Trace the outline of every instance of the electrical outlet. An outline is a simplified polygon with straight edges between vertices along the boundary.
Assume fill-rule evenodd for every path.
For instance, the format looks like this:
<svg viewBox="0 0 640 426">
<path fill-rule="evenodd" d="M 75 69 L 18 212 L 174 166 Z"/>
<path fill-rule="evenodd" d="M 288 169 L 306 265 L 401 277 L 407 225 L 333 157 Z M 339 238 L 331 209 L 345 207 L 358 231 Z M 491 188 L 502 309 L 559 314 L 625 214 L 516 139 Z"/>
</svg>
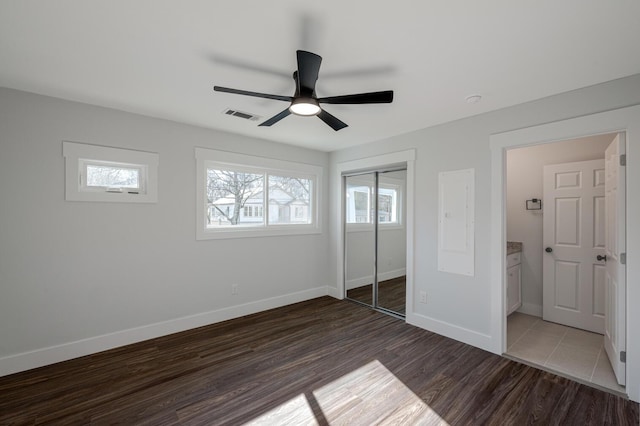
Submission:
<svg viewBox="0 0 640 426">
<path fill-rule="evenodd" d="M 420 291 L 420 303 L 426 304 L 427 302 L 427 293 L 424 291 Z"/>
<path fill-rule="evenodd" d="M 232 295 L 237 295 L 238 293 L 238 286 L 237 284 L 233 284 L 231 290 Z"/>
</svg>

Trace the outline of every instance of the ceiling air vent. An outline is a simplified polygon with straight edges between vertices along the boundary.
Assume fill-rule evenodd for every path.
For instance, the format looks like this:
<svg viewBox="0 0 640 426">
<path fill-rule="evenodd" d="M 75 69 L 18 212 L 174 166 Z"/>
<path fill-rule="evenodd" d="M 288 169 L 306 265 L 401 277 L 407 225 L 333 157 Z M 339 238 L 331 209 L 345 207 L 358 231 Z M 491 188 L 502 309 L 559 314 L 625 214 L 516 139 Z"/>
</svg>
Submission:
<svg viewBox="0 0 640 426">
<path fill-rule="evenodd" d="M 233 116 L 238 117 L 249 120 L 254 121 L 260 120 L 260 116 L 249 113 L 236 110 L 228 108 L 229 109 L 224 110 L 223 113 L 224 114 Z"/>
</svg>

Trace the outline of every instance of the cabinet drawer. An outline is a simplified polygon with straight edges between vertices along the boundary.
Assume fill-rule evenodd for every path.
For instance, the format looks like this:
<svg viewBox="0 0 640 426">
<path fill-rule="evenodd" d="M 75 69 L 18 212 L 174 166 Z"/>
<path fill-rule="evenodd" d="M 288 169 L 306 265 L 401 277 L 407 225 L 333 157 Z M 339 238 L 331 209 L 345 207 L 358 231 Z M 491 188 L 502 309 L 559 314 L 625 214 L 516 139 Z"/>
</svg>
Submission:
<svg viewBox="0 0 640 426">
<path fill-rule="evenodd" d="M 514 266 L 521 263 L 521 252 L 516 252 L 518 253 L 513 253 L 507 256 L 507 268 Z"/>
</svg>

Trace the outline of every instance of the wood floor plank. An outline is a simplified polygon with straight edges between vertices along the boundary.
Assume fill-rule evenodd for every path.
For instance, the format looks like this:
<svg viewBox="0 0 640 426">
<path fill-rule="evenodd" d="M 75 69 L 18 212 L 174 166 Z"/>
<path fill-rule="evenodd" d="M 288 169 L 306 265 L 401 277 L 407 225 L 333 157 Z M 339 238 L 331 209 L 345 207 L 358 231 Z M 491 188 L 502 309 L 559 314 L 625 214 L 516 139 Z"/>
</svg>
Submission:
<svg viewBox="0 0 640 426">
<path fill-rule="evenodd" d="M 147 424 L 151 425 L 272 424 L 494 424 L 552 424 L 567 425 L 638 424 L 639 405 L 625 399 L 513 361 L 409 325 L 400 320 L 349 302 L 324 297 L 208 326 L 5 377 L 0 378 L 0 424 Z"/>
</svg>

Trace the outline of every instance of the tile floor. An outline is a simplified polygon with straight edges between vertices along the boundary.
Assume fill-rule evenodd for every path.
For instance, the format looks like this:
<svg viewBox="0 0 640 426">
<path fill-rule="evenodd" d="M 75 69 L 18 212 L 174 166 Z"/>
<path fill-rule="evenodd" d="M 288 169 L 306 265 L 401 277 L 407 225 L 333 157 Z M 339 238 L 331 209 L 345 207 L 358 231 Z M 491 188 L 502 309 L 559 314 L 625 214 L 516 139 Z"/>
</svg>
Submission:
<svg viewBox="0 0 640 426">
<path fill-rule="evenodd" d="M 593 384 L 599 387 L 618 393 L 626 394 L 625 387 L 618 385 L 604 349 L 602 335 L 545 321 L 538 317 L 515 312 L 508 317 L 507 326 L 507 355 L 540 366 L 544 369 L 569 377 L 575 378 L 582 382 Z"/>
</svg>

